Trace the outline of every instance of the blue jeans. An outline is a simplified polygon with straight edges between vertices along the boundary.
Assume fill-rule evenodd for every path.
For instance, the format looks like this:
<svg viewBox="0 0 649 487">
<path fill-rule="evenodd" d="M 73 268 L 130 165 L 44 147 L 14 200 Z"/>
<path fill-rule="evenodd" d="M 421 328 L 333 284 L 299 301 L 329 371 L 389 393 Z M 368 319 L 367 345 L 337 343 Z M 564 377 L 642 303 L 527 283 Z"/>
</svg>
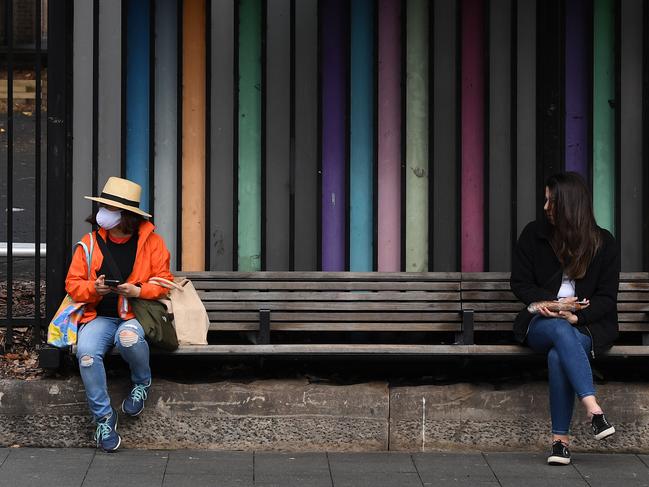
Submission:
<svg viewBox="0 0 649 487">
<path fill-rule="evenodd" d="M 103 359 L 106 353 L 115 345 L 124 360 L 128 363 L 131 371 L 131 379 L 134 384 L 147 384 L 151 378 L 151 373 L 149 365 L 149 347 L 144 337 L 144 332 L 139 322 L 135 319 L 125 321 L 120 318 L 98 316 L 93 320 L 82 326 L 78 334 L 77 345 L 77 356 L 81 375 L 90 409 L 96 420 L 111 413 L 111 407 Z"/>
<path fill-rule="evenodd" d="M 591 338 L 581 333 L 566 320 L 554 318 L 547 318 L 536 315 L 530 323 L 527 336 L 527 344 L 536 352 L 547 352 L 550 399 L 550 406 L 552 422 L 552 434 L 568 435 L 573 412 L 575 394 L 581 399 L 595 394 L 590 364 L 588 354 L 591 348 Z"/>
</svg>

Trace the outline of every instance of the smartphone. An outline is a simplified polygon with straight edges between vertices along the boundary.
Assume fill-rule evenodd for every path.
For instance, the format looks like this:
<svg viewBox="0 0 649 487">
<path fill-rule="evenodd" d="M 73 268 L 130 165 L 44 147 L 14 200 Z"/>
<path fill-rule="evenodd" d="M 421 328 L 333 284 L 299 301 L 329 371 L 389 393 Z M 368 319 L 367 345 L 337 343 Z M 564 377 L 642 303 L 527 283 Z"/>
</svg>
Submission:
<svg viewBox="0 0 649 487">
<path fill-rule="evenodd" d="M 117 279 L 104 279 L 104 284 L 107 286 L 112 287 L 116 287 L 121 284 L 123 283 Z"/>
</svg>

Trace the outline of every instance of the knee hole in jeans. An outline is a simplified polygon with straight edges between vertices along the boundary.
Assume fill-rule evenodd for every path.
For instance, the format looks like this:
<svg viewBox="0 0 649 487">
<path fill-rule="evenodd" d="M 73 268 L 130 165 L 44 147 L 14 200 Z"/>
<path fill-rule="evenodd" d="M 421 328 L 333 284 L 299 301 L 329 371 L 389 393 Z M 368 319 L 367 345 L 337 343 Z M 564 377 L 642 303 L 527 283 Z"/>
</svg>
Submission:
<svg viewBox="0 0 649 487">
<path fill-rule="evenodd" d="M 122 330 L 119 334 L 119 340 L 121 345 L 125 347 L 129 347 L 133 346 L 137 342 L 139 338 L 138 334 L 132 331 L 128 330 Z"/>
<path fill-rule="evenodd" d="M 94 363 L 94 359 L 92 356 L 88 355 L 84 355 L 80 357 L 79 363 L 81 367 L 91 367 Z"/>
</svg>

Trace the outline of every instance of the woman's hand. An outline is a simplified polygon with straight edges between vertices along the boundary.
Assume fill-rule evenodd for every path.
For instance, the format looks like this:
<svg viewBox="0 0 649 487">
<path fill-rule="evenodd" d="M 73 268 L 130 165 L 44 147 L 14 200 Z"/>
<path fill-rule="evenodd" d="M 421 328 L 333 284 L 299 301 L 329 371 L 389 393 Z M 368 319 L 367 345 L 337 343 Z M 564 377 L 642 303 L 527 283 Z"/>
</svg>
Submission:
<svg viewBox="0 0 649 487">
<path fill-rule="evenodd" d="M 98 276 L 98 277 L 94 283 L 96 292 L 101 296 L 103 296 L 111 292 L 111 288 L 104 283 L 105 275 L 101 274 L 103 275 Z"/>
<path fill-rule="evenodd" d="M 576 325 L 578 321 L 578 317 L 573 313 L 569 311 L 563 311 L 559 312 L 560 317 L 566 320 L 572 325 Z"/>
<path fill-rule="evenodd" d="M 124 296 L 128 298 L 137 298 L 140 294 L 141 288 L 130 283 L 124 283 L 119 285 L 115 288 L 115 292 L 120 295 Z"/>
</svg>

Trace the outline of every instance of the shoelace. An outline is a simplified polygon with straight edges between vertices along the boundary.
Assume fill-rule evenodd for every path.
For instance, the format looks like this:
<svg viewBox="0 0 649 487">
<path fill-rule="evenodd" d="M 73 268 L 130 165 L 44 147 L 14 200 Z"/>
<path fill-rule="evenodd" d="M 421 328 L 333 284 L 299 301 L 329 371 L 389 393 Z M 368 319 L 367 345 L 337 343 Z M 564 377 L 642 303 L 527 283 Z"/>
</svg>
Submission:
<svg viewBox="0 0 649 487">
<path fill-rule="evenodd" d="M 112 430 L 111 426 L 109 424 L 108 419 L 98 423 L 95 435 L 95 439 L 98 445 L 100 440 L 103 440 L 108 438 Z"/>
<path fill-rule="evenodd" d="M 146 400 L 147 398 L 147 386 L 139 384 L 132 389 L 130 396 L 133 401 L 139 401 Z"/>
</svg>

